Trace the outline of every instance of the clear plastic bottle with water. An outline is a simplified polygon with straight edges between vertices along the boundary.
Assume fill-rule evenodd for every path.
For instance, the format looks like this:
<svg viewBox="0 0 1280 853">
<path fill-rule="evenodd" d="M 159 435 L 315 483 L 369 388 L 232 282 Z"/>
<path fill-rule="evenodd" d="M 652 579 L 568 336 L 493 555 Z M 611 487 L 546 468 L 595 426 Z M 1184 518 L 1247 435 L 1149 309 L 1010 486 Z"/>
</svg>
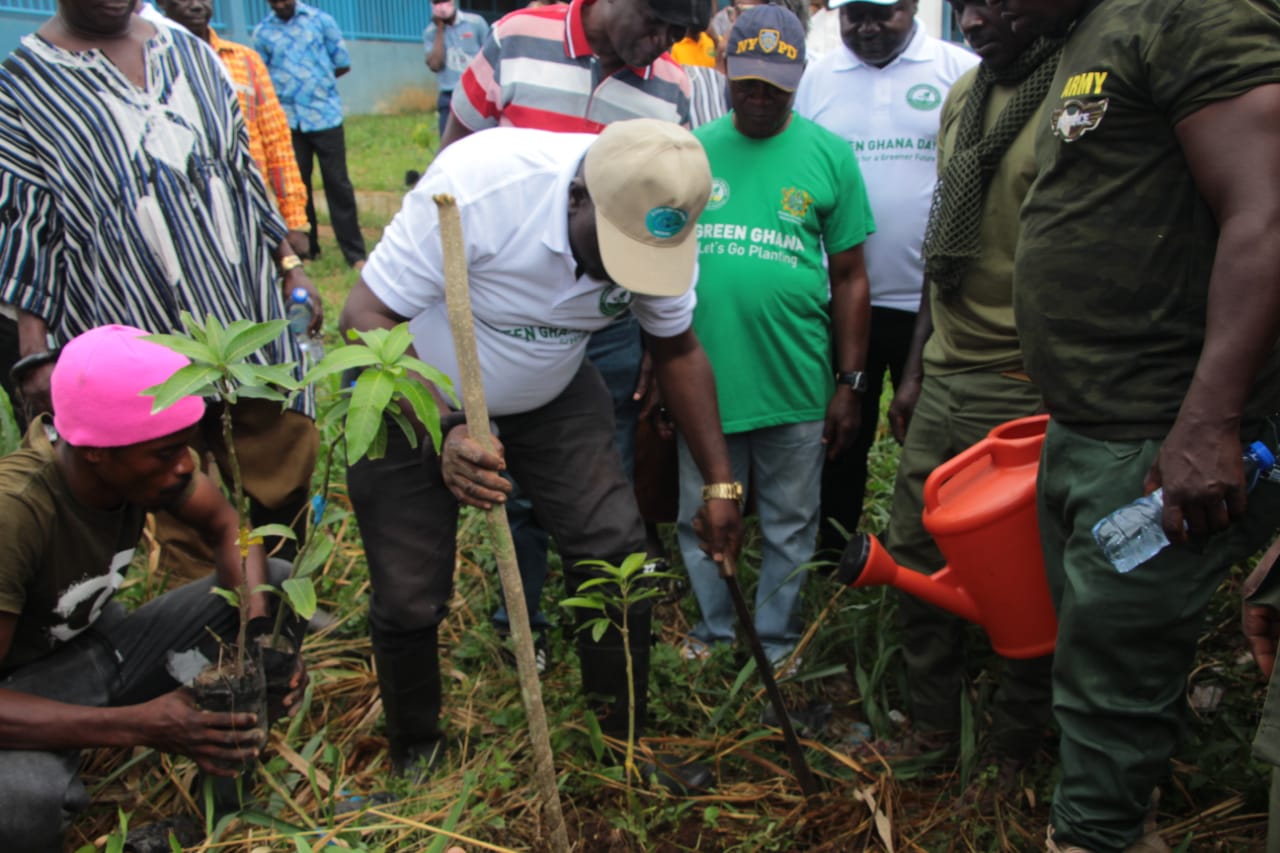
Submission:
<svg viewBox="0 0 1280 853">
<path fill-rule="evenodd" d="M 312 335 L 307 331 L 315 314 L 307 290 L 299 287 L 291 292 L 286 312 L 289 328 L 296 338 L 299 348 L 309 365 L 317 364 L 323 357 L 323 342 L 319 335 Z"/>
<path fill-rule="evenodd" d="M 1153 557 L 1170 544 L 1162 528 L 1163 502 L 1163 489 L 1158 489 L 1114 511 L 1099 521 L 1092 529 L 1093 537 L 1106 557 L 1119 573 L 1127 573 Z M 1259 478 L 1271 471 L 1276 462 L 1275 454 L 1262 442 L 1254 442 L 1244 452 L 1243 459 L 1247 489 L 1252 490 Z"/>
</svg>

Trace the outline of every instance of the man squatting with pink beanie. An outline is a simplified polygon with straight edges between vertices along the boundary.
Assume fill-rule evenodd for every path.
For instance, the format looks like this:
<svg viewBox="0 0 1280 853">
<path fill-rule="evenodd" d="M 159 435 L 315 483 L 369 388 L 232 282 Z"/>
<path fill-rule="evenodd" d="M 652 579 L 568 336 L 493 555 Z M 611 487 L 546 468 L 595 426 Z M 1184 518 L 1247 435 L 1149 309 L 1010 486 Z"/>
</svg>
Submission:
<svg viewBox="0 0 1280 853">
<path fill-rule="evenodd" d="M 185 357 L 141 338 L 146 332 L 125 326 L 103 326 L 84 333 L 64 347 L 50 381 L 58 441 L 50 444 L 40 419 L 32 425 L 22 449 L 0 460 L 0 767 L 0 850 L 60 850 L 66 822 L 89 803 L 78 773 L 80 749 L 105 746 L 144 746 L 191 757 L 207 774 L 236 775 L 223 767 L 256 756 L 262 745 L 253 714 L 201 712 L 167 669 L 172 654 L 194 650 L 216 660 L 214 637 L 234 639 L 239 612 L 209 592 L 214 583 L 233 589 L 241 577 L 238 515 L 217 487 L 200 472 L 188 444 L 206 407 L 199 397 L 187 397 L 160 413 L 151 413 L 153 399 L 139 393 L 163 382 L 188 363 Z M 213 552 L 216 574 L 159 597 L 128 615 L 112 597 L 140 539 L 147 511 L 166 508 L 200 533 Z M 267 562 L 261 546 L 250 549 L 246 563 L 251 589 L 267 579 Z M 251 617 L 267 617 L 270 603 L 258 592 L 249 607 Z M 306 677 L 300 667 L 285 705 L 294 706 Z"/>
</svg>

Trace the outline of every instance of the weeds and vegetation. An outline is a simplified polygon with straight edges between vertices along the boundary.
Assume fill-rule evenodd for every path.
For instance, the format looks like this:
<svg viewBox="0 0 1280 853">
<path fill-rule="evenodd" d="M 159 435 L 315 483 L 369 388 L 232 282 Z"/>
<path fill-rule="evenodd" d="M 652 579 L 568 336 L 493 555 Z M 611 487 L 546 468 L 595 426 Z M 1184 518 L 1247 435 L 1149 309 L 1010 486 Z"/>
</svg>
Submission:
<svg viewBox="0 0 1280 853">
<path fill-rule="evenodd" d="M 838 590 L 814 576 L 805 593 L 806 637 L 801 670 L 781 685 L 793 708 L 831 707 L 830 723 L 805 738 L 811 766 L 827 791 L 808 803 L 789 774 L 779 735 L 759 722 L 766 700 L 745 651 L 720 650 L 707 662 L 683 661 L 676 647 L 696 618 L 692 596 L 659 604 L 656 614 L 660 642 L 653 650 L 648 735 L 638 749 L 660 748 L 701 759 L 716 768 L 720 783 L 711 794 L 684 800 L 636 787 L 634 813 L 626 797 L 623 767 L 602 767 L 593 756 L 599 732 L 580 697 L 569 614 L 544 608 L 563 623 L 551 635 L 551 666 L 542 681 L 570 836 L 582 851 L 861 851 L 1025 851 L 1041 849 L 1055 774 L 1050 732 L 1041 758 L 1005 798 L 989 797 L 996 779 L 983 760 L 981 734 L 992 688 L 992 658 L 976 628 L 970 650 L 972 680 L 961 759 L 947 772 L 859 763 L 849 755 L 868 730 L 894 735 L 905 689 L 894 624 L 895 594 L 885 590 Z M 446 687 L 445 724 L 455 746 L 428 784 L 413 787 L 386 777 L 386 746 L 367 636 L 368 571 L 337 465 L 330 504 L 334 546 L 315 576 L 320 603 L 339 620 L 307 641 L 305 649 L 312 681 L 299 712 L 284 731 L 277 730 L 254 785 L 254 808 L 217 823 L 203 851 L 334 850 L 441 852 L 454 842 L 468 850 L 544 850 L 517 681 L 488 618 L 501 593 L 480 515 L 464 511 L 460 525 L 455 595 L 440 634 Z M 1242 575 L 1236 571 L 1215 598 L 1188 691 L 1194 700 L 1185 745 L 1177 756 L 1161 808 L 1161 827 L 1176 850 L 1233 853 L 1263 849 L 1267 776 L 1247 751 L 1265 689 L 1239 637 L 1238 585 Z M 177 814 L 197 814 L 193 764 L 148 750 L 98 750 L 87 756 L 86 777 L 95 806 L 72 830 L 68 851 L 87 844 L 104 850 L 124 810 L 134 826 Z M 884 530 L 897 453 L 892 440 L 882 435 L 873 449 L 864 530 Z M 308 266 L 326 300 L 329 344 L 335 346 L 337 313 L 356 275 L 345 268 L 331 239 L 322 260 Z M 143 554 L 124 594 L 133 600 L 164 585 Z M 749 529 L 740 569 L 749 594 L 759 556 L 759 536 Z M 353 140 L 367 120 L 354 117 L 347 125 L 352 167 L 367 155 Z M 547 605 L 564 597 L 554 556 Z M 384 804 L 371 796 L 388 790 L 400 798 Z M 637 820 L 649 841 L 638 843 Z"/>
</svg>

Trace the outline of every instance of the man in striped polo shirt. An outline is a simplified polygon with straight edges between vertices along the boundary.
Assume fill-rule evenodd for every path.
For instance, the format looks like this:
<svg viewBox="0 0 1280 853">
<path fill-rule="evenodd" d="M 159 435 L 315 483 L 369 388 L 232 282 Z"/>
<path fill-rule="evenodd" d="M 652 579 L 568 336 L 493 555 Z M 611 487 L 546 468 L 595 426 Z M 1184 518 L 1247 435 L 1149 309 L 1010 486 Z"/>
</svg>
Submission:
<svg viewBox="0 0 1280 853">
<path fill-rule="evenodd" d="M 570 4 L 518 10 L 504 17 L 491 30 L 479 55 L 471 62 L 455 89 L 440 149 L 476 131 L 498 126 L 597 134 L 612 122 L 634 118 L 656 118 L 689 127 L 691 90 L 687 74 L 665 51 L 690 28 L 705 29 L 712 6 L 705 0 L 575 0 Z M 628 477 L 632 475 L 636 424 L 640 410 L 642 348 L 639 324 L 629 311 L 621 310 L 615 322 L 591 336 L 586 356 L 600 371 L 613 398 L 617 443 Z M 547 619 L 538 606 L 546 574 L 547 535 L 534 521 L 528 501 L 518 497 L 508 508 L 529 611 L 538 642 L 540 666 L 545 666 Z M 500 609 L 493 619 L 499 632 L 507 631 L 506 612 Z"/>
<path fill-rule="evenodd" d="M 688 125 L 690 87 L 684 71 L 664 52 L 691 27 L 705 27 L 709 8 L 702 0 L 576 0 L 568 5 L 557 5 L 516 11 L 500 20 L 493 28 L 480 54 L 469 65 L 456 89 L 441 148 L 473 132 L 497 125 L 567 132 L 598 133 L 611 122 L 625 118 L 652 117 Z"/>
</svg>

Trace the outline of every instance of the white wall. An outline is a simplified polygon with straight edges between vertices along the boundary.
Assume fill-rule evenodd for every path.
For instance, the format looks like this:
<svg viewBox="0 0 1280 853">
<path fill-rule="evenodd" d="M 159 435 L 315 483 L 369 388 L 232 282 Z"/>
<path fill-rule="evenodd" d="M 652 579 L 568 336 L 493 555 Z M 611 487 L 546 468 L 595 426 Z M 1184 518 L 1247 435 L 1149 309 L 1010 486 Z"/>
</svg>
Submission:
<svg viewBox="0 0 1280 853">
<path fill-rule="evenodd" d="M 946 0 L 919 0 L 918 9 L 918 16 L 924 23 L 930 35 L 940 37 L 943 33 L 944 15 L 950 15 L 950 6 Z"/>
</svg>

